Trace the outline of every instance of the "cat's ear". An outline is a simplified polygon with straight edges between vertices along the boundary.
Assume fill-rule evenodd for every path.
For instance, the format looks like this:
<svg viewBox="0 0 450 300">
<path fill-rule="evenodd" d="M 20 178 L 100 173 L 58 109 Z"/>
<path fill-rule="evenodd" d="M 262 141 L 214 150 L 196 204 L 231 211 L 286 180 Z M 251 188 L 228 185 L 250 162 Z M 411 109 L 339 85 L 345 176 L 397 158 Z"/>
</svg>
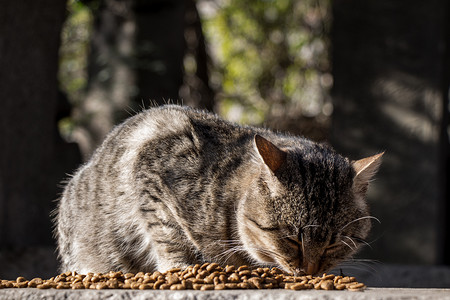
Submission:
<svg viewBox="0 0 450 300">
<path fill-rule="evenodd" d="M 266 139 L 257 134 L 254 138 L 257 149 L 262 158 L 265 163 L 273 172 L 277 171 L 286 160 L 286 152 L 285 152 Z"/>
<path fill-rule="evenodd" d="M 383 151 L 382 153 L 362 159 L 353 162 L 353 167 L 355 171 L 355 175 L 353 183 L 354 191 L 363 194 L 367 193 L 367 188 L 370 181 L 378 170 L 382 160 L 381 159 L 384 153 Z"/>
</svg>

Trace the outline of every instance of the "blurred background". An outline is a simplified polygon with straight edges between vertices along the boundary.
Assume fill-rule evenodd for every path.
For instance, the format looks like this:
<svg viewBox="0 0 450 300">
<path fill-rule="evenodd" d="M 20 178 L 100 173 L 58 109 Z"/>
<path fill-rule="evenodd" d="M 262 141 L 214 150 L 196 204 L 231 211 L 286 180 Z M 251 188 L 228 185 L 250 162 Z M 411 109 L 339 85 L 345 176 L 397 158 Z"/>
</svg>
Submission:
<svg viewBox="0 0 450 300">
<path fill-rule="evenodd" d="M 0 0 L 0 203 L 0 279 L 11 279 L 19 276 L 48 278 L 58 273 L 51 215 L 66 178 L 82 163 L 86 161 L 113 126 L 145 108 L 166 103 L 179 103 L 213 111 L 230 120 L 303 135 L 316 141 L 329 143 L 344 155 L 357 159 L 386 151 L 381 169 L 370 188 L 368 199 L 372 214 L 382 222 L 374 222 L 368 246 L 353 260 L 342 265 L 340 269 L 373 286 L 450 287 L 450 210 L 449 171 L 450 3 L 445 0 L 420 1 L 357 0 L 70 0 L 12 1 Z"/>
</svg>

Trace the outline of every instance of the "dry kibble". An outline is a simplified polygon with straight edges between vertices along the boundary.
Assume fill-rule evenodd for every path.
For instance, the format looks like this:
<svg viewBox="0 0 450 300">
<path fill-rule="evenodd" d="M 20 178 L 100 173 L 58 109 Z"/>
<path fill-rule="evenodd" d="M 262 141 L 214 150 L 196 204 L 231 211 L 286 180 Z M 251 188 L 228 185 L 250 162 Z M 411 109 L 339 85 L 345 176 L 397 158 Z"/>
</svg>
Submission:
<svg viewBox="0 0 450 300">
<path fill-rule="evenodd" d="M 17 288 L 24 288 L 28 287 L 28 281 L 19 281 L 21 282 L 17 282 L 13 285 Z"/>
<path fill-rule="evenodd" d="M 167 283 L 171 285 L 174 284 L 176 284 L 180 282 L 180 278 L 175 274 L 173 274 L 166 277 L 166 279 Z"/>
<path fill-rule="evenodd" d="M 292 290 L 299 290 L 308 289 L 308 286 L 302 283 L 294 283 L 290 285 L 285 285 L 290 287 L 287 287 Z"/>
<path fill-rule="evenodd" d="M 322 280 L 320 284 L 320 288 L 324 290 L 332 290 L 334 287 L 333 281 L 331 280 Z"/>
<path fill-rule="evenodd" d="M 87 284 L 87 288 L 84 284 L 80 282 L 73 284 L 71 286 L 72 289 L 81 289 L 90 288 L 90 283 Z"/>
<path fill-rule="evenodd" d="M 276 288 L 274 284 L 270 283 L 266 284 L 262 284 L 262 288 L 265 289 L 272 289 Z"/>
<path fill-rule="evenodd" d="M 213 278 L 209 277 L 208 277 L 204 279 L 204 283 L 207 284 L 212 284 L 213 282 Z"/>
<path fill-rule="evenodd" d="M 159 289 L 160 286 L 166 282 L 163 280 L 159 280 L 155 282 L 153 286 L 153 289 Z"/>
<path fill-rule="evenodd" d="M 48 289 L 52 287 L 51 285 L 47 283 L 45 283 L 38 285 L 37 288 L 40 289 Z"/>
<path fill-rule="evenodd" d="M 135 274 L 112 271 L 105 273 L 94 273 L 80 274 L 76 272 L 68 271 L 46 280 L 35 278 L 28 280 L 20 275 L 14 280 L 0 280 L 0 288 L 30 288 L 47 289 L 51 288 L 62 289 L 136 289 L 182 290 L 188 289 L 201 290 L 250 289 L 268 289 L 281 288 L 293 290 L 315 289 L 322 290 L 339 290 L 362 291 L 366 286 L 362 283 L 357 282 L 354 277 L 342 276 L 327 274 L 317 277 L 309 275 L 303 276 L 295 276 L 275 267 L 270 269 L 266 267 L 253 269 L 245 265 L 237 267 L 230 265 L 223 267 L 216 263 L 206 263 L 185 268 L 173 268 L 163 273 L 157 271 L 152 273 L 139 272 Z"/>
<path fill-rule="evenodd" d="M 122 286 L 122 289 L 131 289 L 131 285 L 129 284 L 125 284 L 125 282 Z"/>
<path fill-rule="evenodd" d="M 285 272 L 280 269 L 276 267 L 273 267 L 271 270 L 272 273 L 277 274 L 285 274 L 283 273 Z"/>
<path fill-rule="evenodd" d="M 210 264 L 206 267 L 206 269 L 207 271 L 212 272 L 220 265 L 216 263 L 212 263 Z"/>
<path fill-rule="evenodd" d="M 231 273 L 235 271 L 235 266 L 233 265 L 227 265 L 224 270 L 225 273 Z"/>
<path fill-rule="evenodd" d="M 163 283 L 160 287 L 161 290 L 169 290 L 171 286 L 170 284 L 166 283 L 164 285 Z"/>
<path fill-rule="evenodd" d="M 136 282 L 132 282 L 130 285 L 131 289 L 139 289 L 139 288 L 141 284 L 141 283 Z"/>
<path fill-rule="evenodd" d="M 324 274 L 322 278 L 322 280 L 334 280 L 335 276 L 336 275 L 330 274 L 328 275 Z"/>
<path fill-rule="evenodd" d="M 184 290 L 186 289 L 185 286 L 184 286 L 181 284 L 175 284 L 171 286 L 170 285 L 170 290 Z"/>
<path fill-rule="evenodd" d="M 197 274 L 199 269 L 200 269 L 200 265 L 198 264 L 197 264 L 193 267 L 192 274 L 195 275 Z"/>
<path fill-rule="evenodd" d="M 239 282 L 240 280 L 239 276 L 237 275 L 239 274 L 233 273 L 228 277 L 228 281 L 232 283 Z"/>
<path fill-rule="evenodd" d="M 362 283 L 357 283 L 355 282 L 347 286 L 347 289 L 351 291 L 359 291 L 365 288 L 365 285 Z"/>
<path fill-rule="evenodd" d="M 106 289 L 108 288 L 105 282 L 98 282 L 96 286 L 96 289 L 100 290 L 102 289 Z"/>
<path fill-rule="evenodd" d="M 247 289 L 251 288 L 250 284 L 247 282 L 241 282 L 237 284 L 237 287 L 241 289 Z"/>
<path fill-rule="evenodd" d="M 243 266 L 238 267 L 237 271 L 240 272 L 244 270 L 248 270 L 250 268 L 246 265 L 241 265 Z"/>
<path fill-rule="evenodd" d="M 227 279 L 226 275 L 225 274 L 221 274 L 220 276 L 219 274 L 219 279 L 220 283 L 226 283 Z"/>
<path fill-rule="evenodd" d="M 28 283 L 28 287 L 34 288 L 38 285 L 43 283 L 43 280 L 40 278 L 35 278 L 31 279 Z"/>
<path fill-rule="evenodd" d="M 57 286 L 56 285 L 56 289 L 68 289 L 70 288 L 70 284 L 66 282 L 59 282 Z"/>
<path fill-rule="evenodd" d="M 186 279 L 196 276 L 191 272 L 184 274 L 182 278 L 185 279 Z"/>
<path fill-rule="evenodd" d="M 205 284 L 199 289 L 202 290 L 213 290 L 215 289 L 214 284 Z"/>
<path fill-rule="evenodd" d="M 340 283 L 349 283 L 354 282 L 356 281 L 354 277 L 347 277 L 349 276 L 345 277 L 339 280 Z"/>
<path fill-rule="evenodd" d="M 107 288 L 113 289 L 117 289 L 119 286 L 119 281 L 115 278 L 113 279 L 109 279 L 106 283 L 106 285 L 109 287 Z"/>
<path fill-rule="evenodd" d="M 239 272 L 239 276 L 247 276 L 251 275 L 251 271 L 249 270 L 244 270 Z"/>
<path fill-rule="evenodd" d="M 139 287 L 140 290 L 153 289 L 153 283 L 142 283 L 144 284 L 140 284 Z"/>
<path fill-rule="evenodd" d="M 225 286 L 227 289 L 237 289 L 238 287 L 237 283 L 226 283 Z"/>
<path fill-rule="evenodd" d="M 202 279 L 209 275 L 209 272 L 207 270 L 203 270 L 199 272 L 196 277 L 200 279 Z"/>
<path fill-rule="evenodd" d="M 258 289 L 261 289 L 262 288 L 262 284 L 261 283 L 263 279 L 262 279 L 258 277 L 253 277 L 249 279 L 248 278 L 248 282 L 253 285 Z"/>
<path fill-rule="evenodd" d="M 176 273 L 182 270 L 179 268 L 173 268 L 169 270 L 168 269 L 167 273 Z"/>
<path fill-rule="evenodd" d="M 279 282 L 275 279 L 270 277 L 260 277 L 265 280 L 263 281 L 267 284 L 276 284 Z"/>
</svg>

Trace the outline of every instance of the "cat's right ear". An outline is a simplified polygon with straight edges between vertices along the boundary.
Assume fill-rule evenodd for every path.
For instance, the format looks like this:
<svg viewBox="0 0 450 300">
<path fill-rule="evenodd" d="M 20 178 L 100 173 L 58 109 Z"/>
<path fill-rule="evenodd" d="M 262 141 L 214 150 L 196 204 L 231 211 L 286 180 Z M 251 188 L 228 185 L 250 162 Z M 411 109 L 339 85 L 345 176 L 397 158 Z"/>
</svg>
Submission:
<svg viewBox="0 0 450 300">
<path fill-rule="evenodd" d="M 384 152 L 373 156 L 358 160 L 353 162 L 353 168 L 356 174 L 353 181 L 354 190 L 359 193 L 364 194 L 367 192 L 368 185 L 371 180 L 378 170 L 381 163 L 381 159 L 384 153 Z"/>
<path fill-rule="evenodd" d="M 286 159 L 286 152 L 280 149 L 268 140 L 257 134 L 254 138 L 256 147 L 263 160 L 272 172 L 275 172 L 282 166 Z"/>
</svg>

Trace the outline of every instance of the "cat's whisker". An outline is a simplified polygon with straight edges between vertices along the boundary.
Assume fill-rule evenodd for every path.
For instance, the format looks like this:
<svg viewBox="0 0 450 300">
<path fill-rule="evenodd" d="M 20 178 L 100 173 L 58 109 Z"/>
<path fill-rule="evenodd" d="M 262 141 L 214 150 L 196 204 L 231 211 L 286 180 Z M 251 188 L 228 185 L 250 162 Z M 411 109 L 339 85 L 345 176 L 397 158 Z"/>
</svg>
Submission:
<svg viewBox="0 0 450 300">
<path fill-rule="evenodd" d="M 310 225 L 306 225 L 301 228 L 302 231 L 307 228 L 312 227 L 321 227 L 321 225 L 311 224 Z"/>
<path fill-rule="evenodd" d="M 228 261 L 233 255 L 240 253 L 245 253 L 245 248 L 242 246 L 235 246 L 237 247 L 233 247 L 224 252 L 222 256 L 221 256 L 224 261 Z"/>
<path fill-rule="evenodd" d="M 236 245 L 240 245 L 243 243 L 239 240 L 218 240 L 213 244 L 218 245 L 225 246 Z"/>
<path fill-rule="evenodd" d="M 343 235 L 343 237 L 349 239 L 353 244 L 355 248 L 356 249 L 357 249 L 357 245 L 353 239 L 351 237 Z"/>
<path fill-rule="evenodd" d="M 376 260 L 364 259 L 351 259 L 340 263 L 341 266 L 354 267 L 359 267 L 373 269 L 371 270 L 376 271 L 376 269 L 372 266 L 375 265 L 381 265 L 382 263 Z"/>
<path fill-rule="evenodd" d="M 373 270 L 367 270 L 369 269 L 362 267 L 364 266 L 354 265 L 339 265 L 344 269 L 345 269 L 344 273 L 348 276 L 349 275 L 353 273 L 359 273 L 364 272 L 375 273 L 375 271 Z M 348 274 L 349 272 L 350 274 Z"/>
<path fill-rule="evenodd" d="M 384 263 L 378 260 L 370 259 L 365 259 L 353 258 L 349 260 L 353 262 L 364 263 L 368 263 L 366 264 L 370 263 L 373 264 L 381 265 Z"/>
<path fill-rule="evenodd" d="M 361 217 L 353 220 L 348 223 L 341 228 L 341 231 L 347 227 L 348 226 L 355 222 L 360 221 L 366 219 L 372 219 L 376 221 L 380 224 L 381 224 L 381 221 L 377 218 L 373 216 L 363 216 L 365 217 Z"/>
<path fill-rule="evenodd" d="M 294 234 L 290 235 L 285 235 L 278 237 L 275 238 L 278 240 L 282 240 L 287 238 L 291 238 L 295 239 L 298 238 L 298 235 Z"/>
<path fill-rule="evenodd" d="M 288 258 L 284 256 L 277 252 L 273 251 L 269 249 L 265 249 L 260 247 L 250 247 L 246 249 L 249 249 L 261 252 L 262 253 L 269 256 L 274 257 L 280 260 L 287 261 L 288 259 Z"/>
<path fill-rule="evenodd" d="M 211 244 L 208 248 L 212 249 L 211 253 L 212 252 L 218 248 L 216 247 L 229 248 L 217 255 L 217 261 L 220 257 L 224 257 L 228 255 L 228 253 L 231 253 L 231 256 L 239 251 L 244 251 L 241 241 L 237 240 L 218 240 L 214 242 L 216 243 Z M 228 256 L 225 260 L 229 258 Z"/>
<path fill-rule="evenodd" d="M 369 242 L 368 242 L 363 239 L 355 237 L 351 237 L 361 243 L 365 244 L 367 246 L 371 249 L 373 249 Z"/>
<path fill-rule="evenodd" d="M 235 254 L 243 252 L 245 252 L 245 250 L 243 246 L 237 246 L 230 248 L 217 255 L 213 257 L 213 260 L 225 263 L 226 262 Z"/>
<path fill-rule="evenodd" d="M 341 267 L 346 269 L 359 271 L 368 272 L 377 276 L 380 281 L 381 279 L 381 275 L 379 275 L 380 271 L 376 266 L 378 265 L 382 265 L 382 263 L 378 261 L 374 260 L 362 259 L 350 259 L 352 260 L 341 262 L 337 268 Z"/>
<path fill-rule="evenodd" d="M 384 264 L 383 263 L 377 260 L 363 259 L 351 259 L 351 260 L 344 262 L 351 266 L 360 266 L 367 269 L 368 268 L 372 270 L 373 271 L 377 272 L 376 266 L 380 266 Z"/>
<path fill-rule="evenodd" d="M 349 244 L 342 240 L 341 239 L 341 243 L 342 243 L 347 246 L 353 251 L 357 250 L 355 249 L 353 249 Z"/>
<path fill-rule="evenodd" d="M 304 243 L 303 238 L 303 233 L 301 233 L 301 239 L 302 253 L 305 253 Z"/>
</svg>

